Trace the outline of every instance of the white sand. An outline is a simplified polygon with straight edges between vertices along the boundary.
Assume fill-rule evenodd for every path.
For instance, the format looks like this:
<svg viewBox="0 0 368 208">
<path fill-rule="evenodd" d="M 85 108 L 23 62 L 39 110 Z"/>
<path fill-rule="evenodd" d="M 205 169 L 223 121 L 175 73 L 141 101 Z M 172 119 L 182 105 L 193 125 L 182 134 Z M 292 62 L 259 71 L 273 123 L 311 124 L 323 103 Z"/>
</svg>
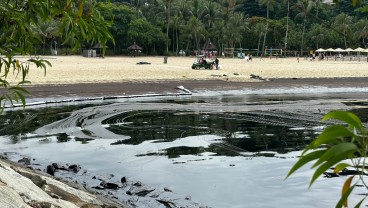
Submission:
<svg viewBox="0 0 368 208">
<path fill-rule="evenodd" d="M 300 58 L 299 64 L 296 58 L 265 58 L 261 60 L 255 57 L 252 62 L 248 62 L 243 59 L 233 58 L 219 58 L 222 70 L 192 70 L 191 66 L 195 59 L 194 57 L 169 57 L 167 65 L 163 63 L 164 57 L 116 57 L 94 58 L 88 58 L 80 56 L 58 56 L 56 57 L 44 57 L 52 63 L 52 67 L 48 68 L 46 76 L 44 76 L 44 71 L 31 66 L 28 80 L 32 81 L 32 84 L 60 84 L 104 82 L 137 81 L 160 80 L 174 80 L 195 79 L 199 80 L 208 79 L 225 79 L 222 75 L 226 74 L 230 81 L 253 81 L 248 77 L 252 74 L 258 75 L 264 78 L 309 78 L 332 77 L 364 77 L 368 76 L 368 63 L 366 57 L 360 61 L 311 61 Z M 136 63 L 142 61 L 149 62 L 151 65 L 137 65 Z M 22 57 L 19 59 L 23 61 L 27 59 Z"/>
</svg>

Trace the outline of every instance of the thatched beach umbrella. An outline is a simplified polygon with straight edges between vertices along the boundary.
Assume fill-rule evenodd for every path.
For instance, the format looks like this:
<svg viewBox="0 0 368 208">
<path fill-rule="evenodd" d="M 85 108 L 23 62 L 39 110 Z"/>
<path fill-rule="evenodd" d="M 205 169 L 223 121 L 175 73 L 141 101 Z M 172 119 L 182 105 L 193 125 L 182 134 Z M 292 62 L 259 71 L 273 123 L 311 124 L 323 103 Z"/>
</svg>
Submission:
<svg viewBox="0 0 368 208">
<path fill-rule="evenodd" d="M 129 50 L 135 51 L 134 52 L 134 57 L 136 55 L 137 51 L 144 49 L 138 45 L 134 42 L 133 45 L 129 46 L 128 49 Z"/>
<path fill-rule="evenodd" d="M 216 50 L 217 49 L 215 45 L 212 43 L 210 39 L 208 39 L 203 46 L 203 50 L 205 51 L 205 55 L 206 55 L 206 51 L 211 51 L 211 52 Z"/>
</svg>

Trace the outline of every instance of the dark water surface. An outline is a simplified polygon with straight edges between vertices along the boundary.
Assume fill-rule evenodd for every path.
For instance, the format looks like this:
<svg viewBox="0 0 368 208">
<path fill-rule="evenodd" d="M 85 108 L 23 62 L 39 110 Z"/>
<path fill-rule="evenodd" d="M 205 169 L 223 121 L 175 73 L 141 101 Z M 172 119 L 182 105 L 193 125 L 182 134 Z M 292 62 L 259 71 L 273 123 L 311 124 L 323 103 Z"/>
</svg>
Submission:
<svg viewBox="0 0 368 208">
<path fill-rule="evenodd" d="M 308 191 L 307 186 L 311 173 L 310 169 L 283 183 L 283 179 L 302 149 L 330 123 L 321 122 L 322 117 L 331 110 L 349 110 L 358 114 L 366 123 L 368 102 L 364 93 L 350 93 L 276 94 L 248 95 L 210 94 L 154 99 L 125 99 L 107 102 L 81 103 L 77 105 L 44 106 L 25 110 L 7 111 L 0 119 L 1 152 L 15 152 L 37 158 L 45 163 L 58 162 L 78 163 L 90 171 L 87 175 L 112 173 L 115 175 L 126 176 L 143 181 L 155 187 L 169 187 L 179 194 L 191 196 L 192 200 L 213 207 L 272 207 L 276 205 L 283 207 L 332 207 L 339 196 L 340 183 L 332 187 L 332 192 L 326 191 L 327 180 L 323 180 L 314 191 Z M 141 207 L 147 207 L 147 203 L 141 201 Z M 128 199 L 121 196 L 122 201 Z"/>
</svg>

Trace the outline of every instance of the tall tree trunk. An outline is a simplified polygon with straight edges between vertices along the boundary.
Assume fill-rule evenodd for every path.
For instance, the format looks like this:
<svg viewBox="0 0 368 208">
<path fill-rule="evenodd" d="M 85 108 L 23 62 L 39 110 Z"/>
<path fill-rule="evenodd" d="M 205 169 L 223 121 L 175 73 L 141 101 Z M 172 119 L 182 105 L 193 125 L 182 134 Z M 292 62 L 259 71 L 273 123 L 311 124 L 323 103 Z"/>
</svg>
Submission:
<svg viewBox="0 0 368 208">
<path fill-rule="evenodd" d="M 266 39 L 268 31 L 269 19 L 269 9 L 267 6 L 267 17 L 266 28 L 264 36 L 263 44 L 262 49 L 263 50 L 262 53 L 265 52 L 265 47 Z"/>
<path fill-rule="evenodd" d="M 260 47 L 261 39 L 262 36 L 260 34 L 258 41 L 257 54 L 258 57 L 259 55 L 259 51 Z"/>
<path fill-rule="evenodd" d="M 196 48 L 199 54 L 199 45 L 197 37 L 197 35 L 195 32 L 195 38 Z"/>
<path fill-rule="evenodd" d="M 303 23 L 302 39 L 301 42 L 301 50 L 300 53 L 302 57 L 303 55 L 304 41 L 305 28 L 306 18 L 304 18 Z"/>
<path fill-rule="evenodd" d="M 172 34 L 172 53 L 175 53 L 175 31 L 173 27 Z M 176 54 L 177 56 L 177 53 Z"/>
<path fill-rule="evenodd" d="M 167 6 L 166 10 L 167 8 L 167 16 L 166 18 L 167 22 L 166 33 L 167 39 L 166 48 L 166 52 L 168 55 L 169 47 L 169 34 L 170 18 L 170 7 L 171 3 L 170 2 L 172 0 L 168 0 L 170 1 L 166 2 L 167 3 L 166 8 Z"/>
<path fill-rule="evenodd" d="M 176 27 L 176 54 L 178 54 L 179 50 L 179 41 L 178 34 L 178 30 Z"/>
<path fill-rule="evenodd" d="M 284 48 L 284 56 L 286 56 L 287 46 L 288 36 L 288 32 L 289 24 L 288 26 L 289 18 L 290 4 L 290 0 L 288 0 L 287 12 L 287 16 L 286 31 L 285 39 Z"/>
<path fill-rule="evenodd" d="M 44 38 L 43 47 L 43 55 L 45 55 L 45 43 L 46 45 L 45 41 L 46 42 Z"/>
</svg>

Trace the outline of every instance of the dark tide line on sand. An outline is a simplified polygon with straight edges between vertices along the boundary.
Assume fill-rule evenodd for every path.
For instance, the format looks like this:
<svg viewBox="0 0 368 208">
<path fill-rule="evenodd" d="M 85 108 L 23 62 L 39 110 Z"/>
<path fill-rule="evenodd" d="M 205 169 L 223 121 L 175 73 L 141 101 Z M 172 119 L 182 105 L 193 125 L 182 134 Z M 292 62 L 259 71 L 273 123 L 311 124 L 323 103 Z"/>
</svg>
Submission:
<svg viewBox="0 0 368 208">
<path fill-rule="evenodd" d="M 177 89 L 184 91 L 183 93 L 154 93 L 138 95 L 131 95 L 111 96 L 101 96 L 97 97 L 77 98 L 70 99 L 56 100 L 43 101 L 27 103 L 26 104 L 25 106 L 37 106 L 51 104 L 71 103 L 74 102 L 94 101 L 101 100 L 113 100 L 120 99 L 139 98 L 152 97 L 181 96 L 185 96 L 192 95 L 191 91 L 182 86 L 177 86 Z M 12 106 L 5 106 L 5 108 L 14 108 L 23 107 L 23 105 L 21 104 L 15 104 Z"/>
</svg>

